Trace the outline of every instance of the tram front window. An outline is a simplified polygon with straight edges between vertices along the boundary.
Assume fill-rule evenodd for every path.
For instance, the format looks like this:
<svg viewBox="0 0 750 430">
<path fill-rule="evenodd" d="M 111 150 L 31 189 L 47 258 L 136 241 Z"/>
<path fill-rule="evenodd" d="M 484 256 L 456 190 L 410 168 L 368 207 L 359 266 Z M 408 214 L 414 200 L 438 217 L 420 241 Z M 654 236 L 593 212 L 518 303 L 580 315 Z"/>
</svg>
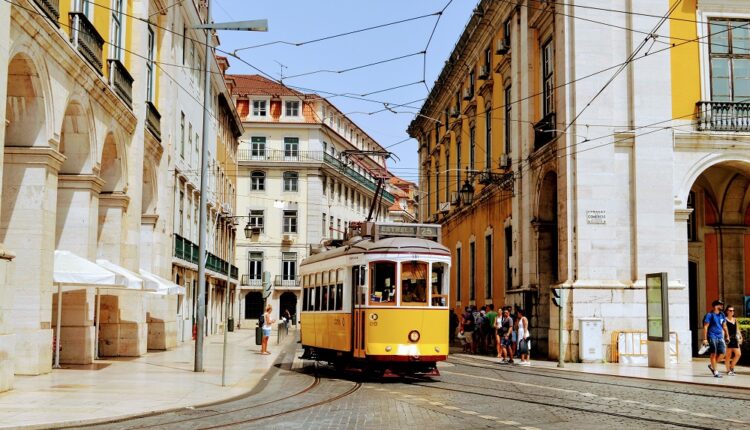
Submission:
<svg viewBox="0 0 750 430">
<path fill-rule="evenodd" d="M 448 290 L 447 273 L 448 275 L 447 265 L 440 263 L 432 263 L 431 286 L 431 306 L 447 306 L 448 294 Z"/>
<path fill-rule="evenodd" d="M 402 263 L 401 274 L 401 303 L 408 306 L 426 306 L 427 295 L 428 264 L 424 262 L 413 261 Z"/>
<path fill-rule="evenodd" d="M 395 288 L 396 276 L 396 262 L 376 262 L 370 264 L 371 281 L 370 296 L 370 302 L 376 304 L 396 304 L 396 292 Z"/>
</svg>

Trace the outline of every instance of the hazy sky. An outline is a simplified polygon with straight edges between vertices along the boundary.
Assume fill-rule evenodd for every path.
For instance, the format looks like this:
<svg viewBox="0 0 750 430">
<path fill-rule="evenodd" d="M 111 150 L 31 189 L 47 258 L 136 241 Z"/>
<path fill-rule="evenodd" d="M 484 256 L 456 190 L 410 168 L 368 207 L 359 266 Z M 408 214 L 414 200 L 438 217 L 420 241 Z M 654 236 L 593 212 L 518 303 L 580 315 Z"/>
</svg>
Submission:
<svg viewBox="0 0 750 430">
<path fill-rule="evenodd" d="M 378 102 L 367 101 L 337 96 L 328 99 L 385 147 L 408 137 L 405 130 L 417 110 L 403 107 L 395 109 L 399 114 L 387 110 L 374 114 L 368 113 L 384 110 L 383 101 L 395 105 L 414 101 L 413 106 L 419 108 L 429 92 L 421 83 L 387 91 L 370 94 L 385 89 L 417 82 L 423 80 L 423 56 L 419 54 L 407 58 L 344 73 L 319 73 L 296 77 L 291 76 L 323 69 L 340 70 L 424 51 L 438 16 L 430 17 L 337 38 L 298 46 L 278 43 L 237 52 L 244 60 L 276 78 L 280 76 L 283 67 L 284 83 L 326 96 L 330 94 L 349 94 Z M 213 19 L 218 22 L 266 18 L 269 22 L 269 32 L 220 32 L 220 48 L 227 51 L 277 41 L 297 43 L 438 12 L 446 5 L 447 1 L 395 0 L 366 1 L 358 0 L 292 1 L 281 0 L 260 2 L 244 0 L 212 0 Z M 467 22 L 476 3 L 472 0 L 454 0 L 441 17 L 426 56 L 426 82 L 430 89 Z M 413 139 L 390 148 L 401 159 L 388 164 L 395 174 L 413 181 L 417 180 L 417 143 Z M 257 73 L 248 66 L 231 57 L 229 73 Z"/>
</svg>

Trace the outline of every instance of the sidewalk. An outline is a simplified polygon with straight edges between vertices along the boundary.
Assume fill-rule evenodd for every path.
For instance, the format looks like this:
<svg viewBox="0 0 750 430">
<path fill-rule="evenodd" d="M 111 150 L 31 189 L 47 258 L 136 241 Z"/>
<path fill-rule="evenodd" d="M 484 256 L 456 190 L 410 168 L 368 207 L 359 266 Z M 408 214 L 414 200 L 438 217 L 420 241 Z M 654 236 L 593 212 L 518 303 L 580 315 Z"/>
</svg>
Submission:
<svg viewBox="0 0 750 430">
<path fill-rule="evenodd" d="M 645 379 L 735 388 L 750 389 L 750 368 L 741 366 L 736 367 L 737 376 L 726 376 L 725 369 L 723 363 L 718 367 L 724 378 L 714 378 L 707 367 L 710 361 L 706 358 L 698 358 L 689 363 L 682 364 L 666 369 L 650 368 L 644 365 L 624 365 L 613 363 L 565 363 L 565 367 L 561 369 L 557 367 L 557 362 L 533 360 L 531 368 L 553 369 L 564 371 Z M 471 355 L 459 353 L 449 355 L 454 357 L 479 359 L 497 364 L 498 358 L 480 355 Z M 515 365 L 498 365 L 499 369 L 505 367 L 516 368 Z"/>
<path fill-rule="evenodd" d="M 0 428 L 46 428 L 53 424 L 77 424 L 136 415 L 215 402 L 244 394 L 252 390 L 275 361 L 284 346 L 296 341 L 297 331 L 291 328 L 288 337 L 277 346 L 275 329 L 269 340 L 270 355 L 259 355 L 260 346 L 255 346 L 255 330 L 246 329 L 228 333 L 226 387 L 221 386 L 222 345 L 223 335 L 214 335 L 206 338 L 204 345 L 204 373 L 193 373 L 194 342 L 187 342 L 170 351 L 151 352 L 141 357 L 98 360 L 91 365 L 79 366 L 70 365 L 45 375 L 16 377 L 14 389 L 0 394 Z"/>
</svg>

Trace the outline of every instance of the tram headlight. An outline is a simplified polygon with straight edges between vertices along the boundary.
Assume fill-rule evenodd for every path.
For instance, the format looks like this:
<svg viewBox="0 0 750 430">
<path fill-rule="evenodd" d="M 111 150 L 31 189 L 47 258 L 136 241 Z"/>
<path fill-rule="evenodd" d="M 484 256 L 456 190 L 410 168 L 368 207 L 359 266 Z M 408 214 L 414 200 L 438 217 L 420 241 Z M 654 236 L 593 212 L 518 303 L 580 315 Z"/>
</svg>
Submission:
<svg viewBox="0 0 750 430">
<path fill-rule="evenodd" d="M 409 332 L 408 337 L 409 341 L 415 343 L 419 341 L 420 337 L 420 333 L 416 330 L 413 330 Z"/>
<path fill-rule="evenodd" d="M 391 346 L 386 346 L 385 349 L 386 352 L 391 352 L 392 348 Z"/>
<path fill-rule="evenodd" d="M 440 352 L 440 348 L 439 346 L 435 346 L 435 352 L 439 353 Z"/>
</svg>

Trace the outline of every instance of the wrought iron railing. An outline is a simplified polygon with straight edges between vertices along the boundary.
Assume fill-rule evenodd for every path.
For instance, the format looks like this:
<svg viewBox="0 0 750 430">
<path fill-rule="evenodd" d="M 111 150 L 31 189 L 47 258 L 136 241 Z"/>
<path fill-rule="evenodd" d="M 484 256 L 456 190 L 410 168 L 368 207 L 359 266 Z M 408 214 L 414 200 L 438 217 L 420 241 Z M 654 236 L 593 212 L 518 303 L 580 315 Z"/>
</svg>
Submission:
<svg viewBox="0 0 750 430">
<path fill-rule="evenodd" d="M 299 287 L 300 283 L 300 281 L 299 277 L 295 277 L 294 279 L 285 279 L 280 275 L 276 275 L 274 281 L 274 286 L 281 287 Z"/>
<path fill-rule="evenodd" d="M 95 67 L 100 74 L 102 73 L 102 60 L 104 40 L 94 26 L 83 12 L 70 12 L 69 17 L 72 24 L 71 41 L 74 45 L 87 61 Z"/>
<path fill-rule="evenodd" d="M 247 148 L 239 149 L 238 156 L 238 161 L 268 161 L 270 162 L 281 161 L 322 162 L 322 151 L 297 151 L 275 150 L 266 149 L 264 150 L 254 150 Z"/>
<path fill-rule="evenodd" d="M 750 103 L 729 102 L 701 101 L 697 103 L 698 129 L 702 131 L 721 131 L 750 132 Z"/>
<path fill-rule="evenodd" d="M 161 142 L 161 138 L 160 125 L 161 116 L 159 112 L 152 102 L 146 101 L 146 124 L 147 128 L 158 141 Z"/>
<path fill-rule="evenodd" d="M 59 0 L 33 0 L 54 24 L 59 27 Z"/>
<path fill-rule="evenodd" d="M 241 285 L 246 286 L 262 287 L 263 284 L 262 279 L 252 278 L 250 274 L 243 274 L 242 277 L 241 281 Z"/>
<path fill-rule="evenodd" d="M 128 106 L 132 108 L 132 90 L 133 78 L 122 63 L 117 59 L 108 59 L 109 73 L 110 85 L 112 85 L 116 92 Z"/>
<path fill-rule="evenodd" d="M 187 262 L 198 265 L 199 259 L 199 246 L 180 236 L 175 233 L 174 253 L 174 257 L 178 258 Z M 207 253 L 206 263 L 205 267 L 210 270 L 226 275 L 230 269 L 230 277 L 234 279 L 238 279 L 238 268 L 232 265 L 211 253 Z"/>
<path fill-rule="evenodd" d="M 548 143 L 552 141 L 556 138 L 557 134 L 555 117 L 555 113 L 553 112 L 548 114 L 540 121 L 534 124 L 534 149 L 537 150 L 541 148 Z"/>
</svg>

